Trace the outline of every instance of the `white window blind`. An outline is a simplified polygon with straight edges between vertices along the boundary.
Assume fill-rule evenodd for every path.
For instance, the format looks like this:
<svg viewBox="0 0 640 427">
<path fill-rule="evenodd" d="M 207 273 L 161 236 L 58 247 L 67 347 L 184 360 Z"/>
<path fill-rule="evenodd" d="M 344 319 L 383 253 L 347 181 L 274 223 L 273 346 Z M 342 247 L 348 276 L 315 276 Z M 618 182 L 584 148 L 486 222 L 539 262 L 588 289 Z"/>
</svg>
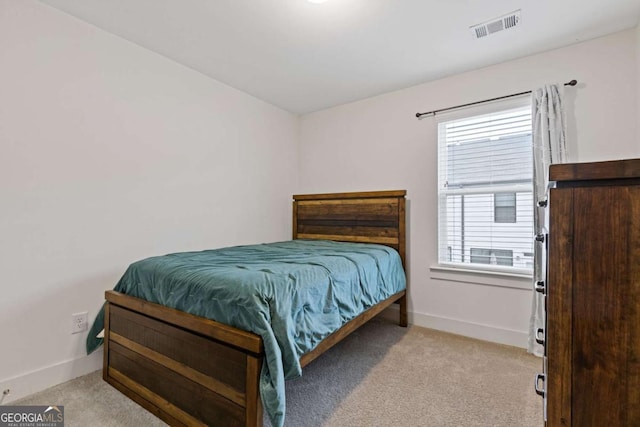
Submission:
<svg viewBox="0 0 640 427">
<path fill-rule="evenodd" d="M 533 267 L 533 247 L 532 146 L 531 111 L 530 106 L 480 115 L 476 115 L 438 123 L 439 155 L 439 191 L 439 264 L 470 269 L 483 269 L 530 274 Z"/>
</svg>

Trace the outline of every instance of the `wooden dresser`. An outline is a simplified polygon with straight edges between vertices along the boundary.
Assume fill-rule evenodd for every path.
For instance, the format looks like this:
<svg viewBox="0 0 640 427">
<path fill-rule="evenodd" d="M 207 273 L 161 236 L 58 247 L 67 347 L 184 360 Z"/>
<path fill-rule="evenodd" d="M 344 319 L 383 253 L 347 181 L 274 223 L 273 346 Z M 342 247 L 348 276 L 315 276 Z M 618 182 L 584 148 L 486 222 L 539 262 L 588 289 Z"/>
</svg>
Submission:
<svg viewBox="0 0 640 427">
<path fill-rule="evenodd" d="M 536 389 L 543 381 L 548 426 L 640 426 L 640 159 L 618 161 L 553 165 L 550 169 L 550 180 L 556 183 L 549 196 L 548 280 L 544 287 L 547 315 L 546 331 L 538 331 L 545 345 L 545 374 L 536 380 Z"/>
</svg>

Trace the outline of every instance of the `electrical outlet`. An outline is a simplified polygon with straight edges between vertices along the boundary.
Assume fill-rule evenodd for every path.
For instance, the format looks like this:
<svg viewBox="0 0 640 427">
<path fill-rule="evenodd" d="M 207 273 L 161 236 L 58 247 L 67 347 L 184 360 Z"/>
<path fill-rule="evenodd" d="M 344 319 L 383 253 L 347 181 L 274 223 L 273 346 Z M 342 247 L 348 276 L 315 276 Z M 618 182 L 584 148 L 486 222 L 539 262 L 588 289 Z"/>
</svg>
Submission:
<svg viewBox="0 0 640 427">
<path fill-rule="evenodd" d="M 84 332 L 88 330 L 88 312 L 78 313 L 72 314 L 72 323 L 71 334 L 75 334 Z"/>
</svg>

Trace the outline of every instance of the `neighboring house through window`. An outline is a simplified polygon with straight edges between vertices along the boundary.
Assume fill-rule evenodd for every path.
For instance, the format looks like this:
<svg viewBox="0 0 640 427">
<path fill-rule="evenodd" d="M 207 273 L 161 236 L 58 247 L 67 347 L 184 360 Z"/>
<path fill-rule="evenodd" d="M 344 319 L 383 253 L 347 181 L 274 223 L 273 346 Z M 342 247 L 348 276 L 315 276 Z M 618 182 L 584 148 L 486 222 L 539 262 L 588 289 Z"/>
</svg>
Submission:
<svg viewBox="0 0 640 427">
<path fill-rule="evenodd" d="M 528 99 L 518 101 L 518 105 L 491 106 L 491 113 L 471 109 L 453 116 L 443 116 L 438 123 L 439 157 L 439 264 L 470 269 L 484 269 L 531 274 L 533 243 L 532 149 L 531 108 Z"/>
<path fill-rule="evenodd" d="M 516 193 L 508 192 L 510 193 L 494 193 L 494 222 L 499 223 L 516 223 L 517 214 L 516 216 Z"/>
</svg>

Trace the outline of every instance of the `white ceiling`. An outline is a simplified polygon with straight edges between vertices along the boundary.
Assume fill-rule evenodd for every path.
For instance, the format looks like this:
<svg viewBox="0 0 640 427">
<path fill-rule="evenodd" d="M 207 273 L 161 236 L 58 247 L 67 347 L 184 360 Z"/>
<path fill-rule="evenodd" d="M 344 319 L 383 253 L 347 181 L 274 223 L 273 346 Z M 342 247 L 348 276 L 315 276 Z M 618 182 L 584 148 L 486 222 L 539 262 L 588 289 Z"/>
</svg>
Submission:
<svg viewBox="0 0 640 427">
<path fill-rule="evenodd" d="M 640 15 L 640 0 L 329 0 L 319 5 L 303 0 L 40 0 L 45 3 L 105 30 L 176 61 L 213 78 L 291 112 L 302 114 L 414 85 L 458 73 L 578 42 L 636 26 Z M 477 40 L 472 37 L 469 27 L 518 9 L 522 9 L 521 26 Z"/>
</svg>

